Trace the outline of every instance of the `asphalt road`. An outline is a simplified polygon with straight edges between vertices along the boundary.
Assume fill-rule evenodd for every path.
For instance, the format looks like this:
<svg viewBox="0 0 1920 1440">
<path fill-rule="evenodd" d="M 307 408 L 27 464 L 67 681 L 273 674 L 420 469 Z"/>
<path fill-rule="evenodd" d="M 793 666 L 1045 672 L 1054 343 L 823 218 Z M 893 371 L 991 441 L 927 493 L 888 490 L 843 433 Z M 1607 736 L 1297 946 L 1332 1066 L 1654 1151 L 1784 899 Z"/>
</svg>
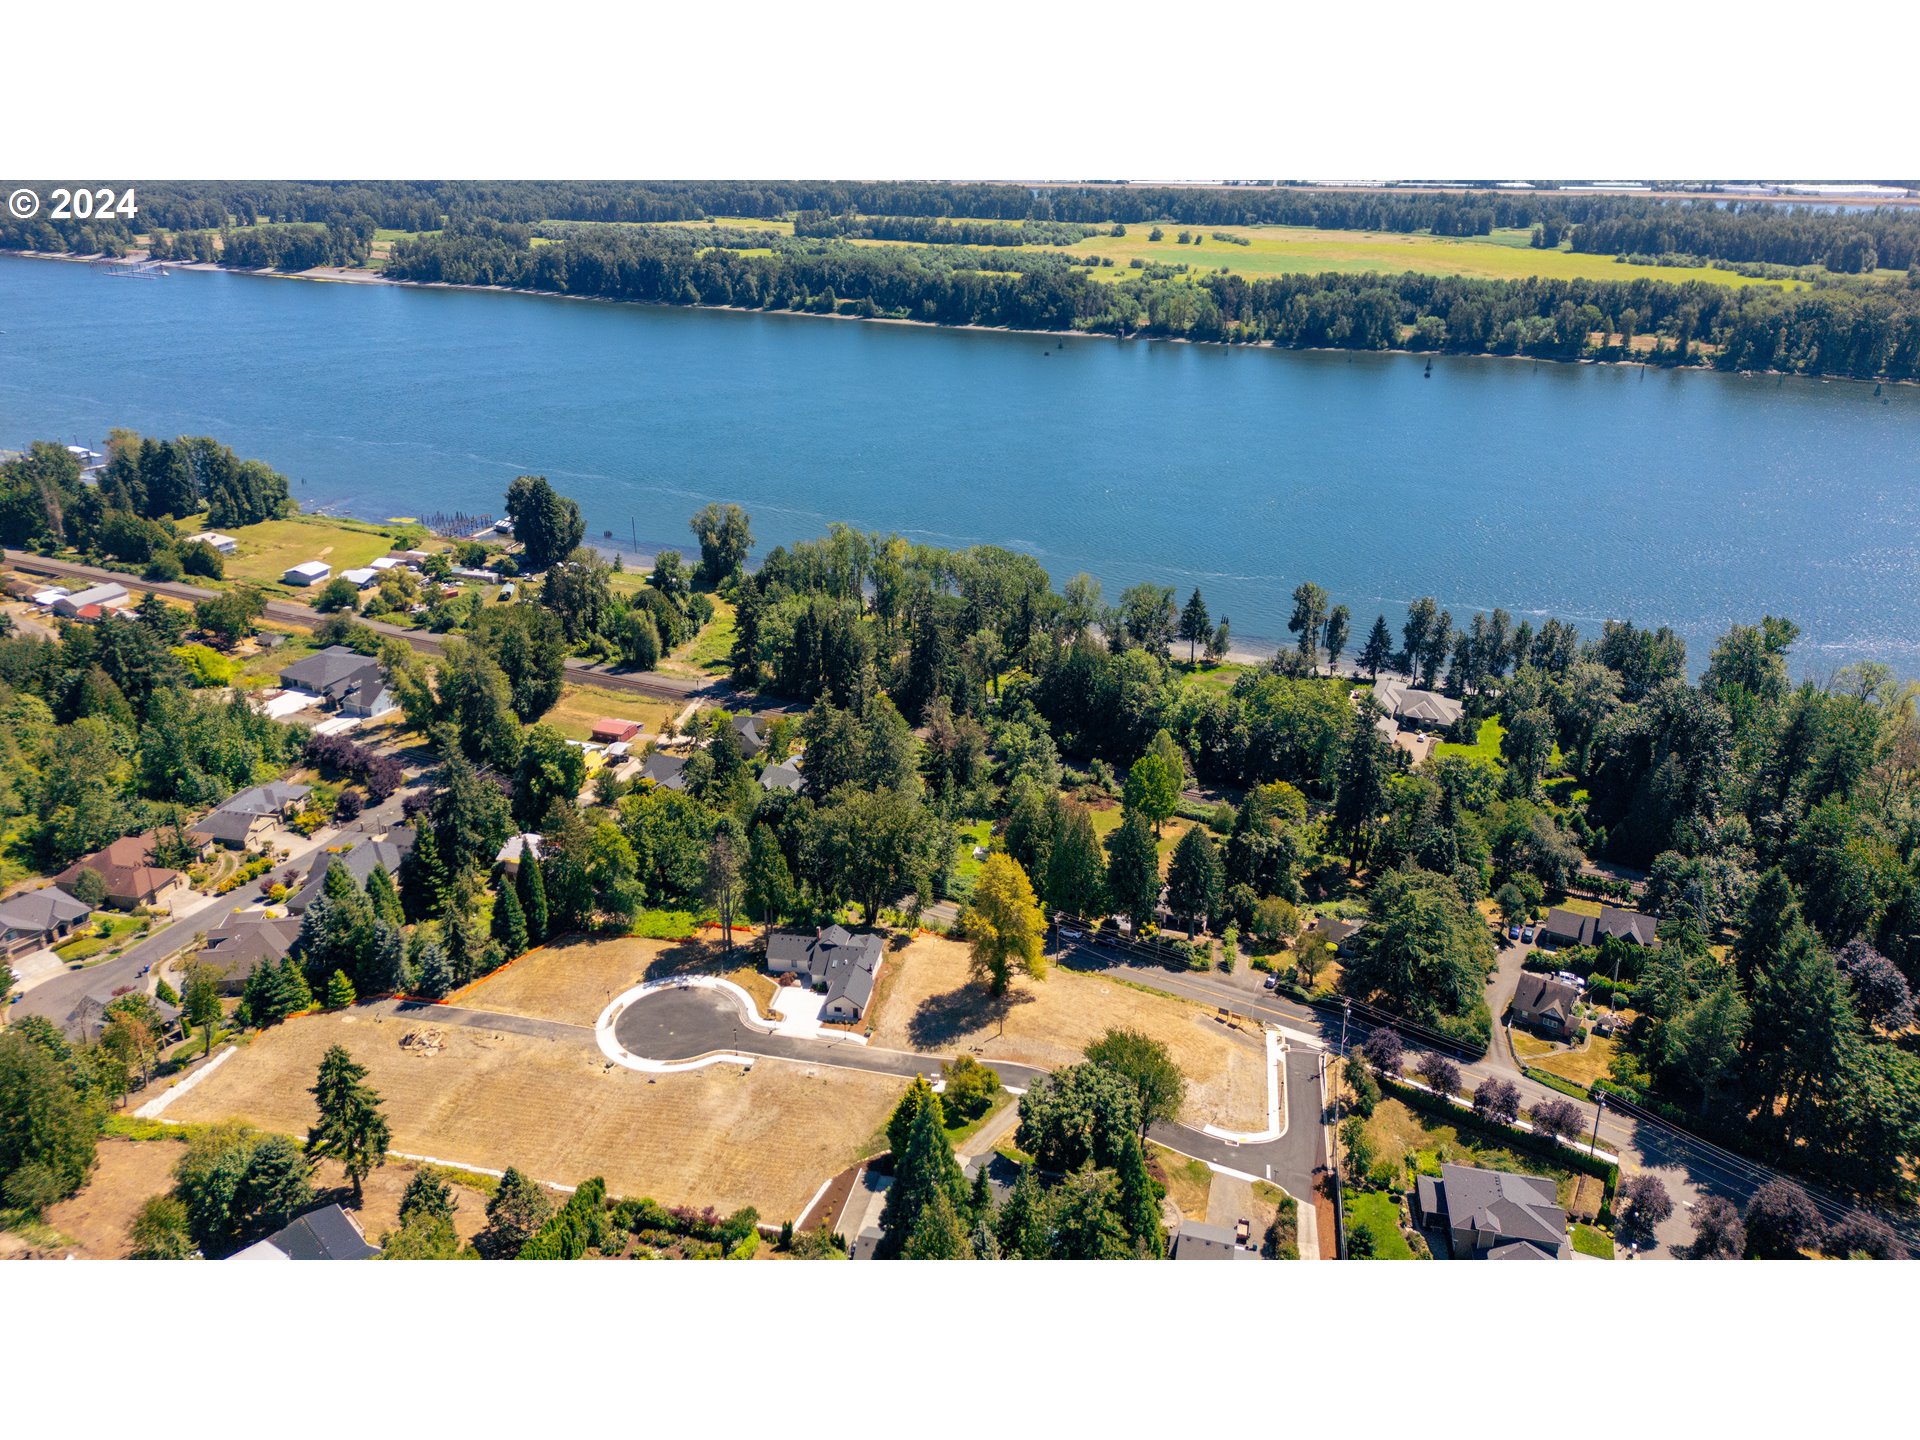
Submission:
<svg viewBox="0 0 1920 1440">
<path fill-rule="evenodd" d="M 722 681 L 708 681 L 653 672 L 618 672 L 574 656 L 566 662 L 569 678 L 594 688 L 680 701 L 701 698 L 724 702 L 734 696 L 731 686 Z M 210 598 L 208 589 L 178 582 L 148 581 L 120 572 L 73 562 L 20 553 L 9 555 L 5 563 L 22 572 L 46 577 L 120 583 L 130 591 L 151 592 L 191 603 Z M 437 657 L 444 653 L 444 641 L 435 635 L 364 617 L 358 622 L 378 634 L 400 639 L 422 655 Z M 308 606 L 292 600 L 268 598 L 265 619 L 309 628 L 326 618 Z"/>
</svg>

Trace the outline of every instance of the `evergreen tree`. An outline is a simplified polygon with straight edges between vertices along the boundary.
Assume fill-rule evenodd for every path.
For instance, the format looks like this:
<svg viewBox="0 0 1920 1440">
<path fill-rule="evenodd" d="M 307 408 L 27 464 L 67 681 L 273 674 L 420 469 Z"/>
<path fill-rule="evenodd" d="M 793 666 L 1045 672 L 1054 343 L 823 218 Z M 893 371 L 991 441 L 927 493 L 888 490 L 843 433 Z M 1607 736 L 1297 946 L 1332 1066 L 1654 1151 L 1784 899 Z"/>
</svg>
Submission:
<svg viewBox="0 0 1920 1440">
<path fill-rule="evenodd" d="M 957 1260 L 974 1258 L 966 1233 L 952 1200 L 944 1190 L 935 1190 L 914 1224 L 911 1235 L 900 1257 L 909 1260 Z"/>
<path fill-rule="evenodd" d="M 486 1209 L 488 1226 L 477 1239 L 477 1244 L 488 1258 L 506 1259 L 515 1258 L 527 1241 L 545 1225 L 552 1212 L 552 1204 L 543 1188 L 516 1168 L 508 1167 Z"/>
<path fill-rule="evenodd" d="M 1055 827 L 1046 875 L 1045 900 L 1051 910 L 1078 917 L 1093 917 L 1103 912 L 1106 902 L 1106 867 L 1087 807 L 1071 802 L 1062 802 L 1055 811 Z"/>
<path fill-rule="evenodd" d="M 797 897 L 793 877 L 772 828 L 761 822 L 753 827 L 749 840 L 749 851 L 744 877 L 744 890 L 748 911 L 764 925 L 776 925 L 797 906 Z"/>
<path fill-rule="evenodd" d="M 383 920 L 376 922 L 362 973 L 366 993 L 370 995 L 393 995 L 406 989 L 405 953 L 405 936 L 396 924 Z"/>
<path fill-rule="evenodd" d="M 1190 647 L 1189 664 L 1193 663 L 1197 646 L 1209 640 L 1211 618 L 1200 591 L 1196 586 L 1182 611 L 1177 632 L 1179 638 L 1188 640 Z"/>
<path fill-rule="evenodd" d="M 441 854 L 435 828 L 423 818 L 416 826 L 416 839 L 401 866 L 400 890 L 407 918 L 417 921 L 437 918 L 442 912 L 450 883 L 450 875 Z"/>
<path fill-rule="evenodd" d="M 365 893 L 376 917 L 396 926 L 403 924 L 405 917 L 399 894 L 392 877 L 383 864 L 377 864 L 367 878 Z"/>
<path fill-rule="evenodd" d="M 1159 1259 L 1164 1255 L 1165 1233 L 1161 1218 L 1160 1197 L 1146 1167 L 1143 1149 L 1138 1140 L 1130 1138 L 1119 1158 L 1117 1169 L 1120 1218 L 1140 1254 L 1147 1258 Z"/>
<path fill-rule="evenodd" d="M 1001 1206 L 995 1221 L 995 1230 L 1001 1255 L 1008 1259 L 1046 1259 L 1051 1255 L 1051 1234 L 1045 1197 L 1033 1165 L 1023 1165 L 1005 1203 Z"/>
<path fill-rule="evenodd" d="M 528 931 L 524 913 L 513 885 L 502 882 L 495 895 L 492 918 L 492 935 L 502 946 L 508 958 L 515 958 L 528 950 Z"/>
<path fill-rule="evenodd" d="M 1335 670 L 1341 655 L 1345 650 L 1350 638 L 1350 612 L 1346 605 L 1334 606 L 1325 623 L 1324 638 L 1329 670 Z"/>
<path fill-rule="evenodd" d="M 541 862 L 529 849 L 522 854 L 516 882 L 528 940 L 533 946 L 542 943 L 546 939 L 549 920 L 547 899 Z"/>
<path fill-rule="evenodd" d="M 894 1154 L 894 1181 L 888 1192 L 881 1220 L 884 1236 L 877 1251 L 878 1258 L 898 1258 L 911 1240 L 925 1210 L 940 1195 L 955 1212 L 966 1200 L 965 1182 L 945 1134 L 937 1104 L 927 1104 L 912 1119 L 904 1150 Z"/>
<path fill-rule="evenodd" d="M 420 948 L 416 961 L 417 976 L 414 987 L 422 996 L 432 999 L 442 998 L 455 987 L 455 974 L 445 947 L 436 938 L 429 938 Z"/>
<path fill-rule="evenodd" d="M 357 999 L 353 984 L 343 972 L 336 969 L 328 980 L 325 993 L 327 1009 L 342 1009 L 353 1005 Z"/>
<path fill-rule="evenodd" d="M 379 1095 L 364 1083 L 367 1073 L 342 1046 L 332 1046 L 321 1061 L 315 1085 L 310 1089 L 320 1116 L 307 1135 L 305 1151 L 310 1160 L 326 1157 L 339 1159 L 354 1189 L 356 1206 L 361 1202 L 364 1179 L 373 1169 L 384 1164 L 390 1136 L 389 1124 L 379 1110 Z"/>
<path fill-rule="evenodd" d="M 1112 903 L 1138 927 L 1151 921 L 1159 898 L 1161 887 L 1157 850 L 1146 819 L 1137 813 L 1129 813 L 1107 839 L 1106 846 L 1108 856 L 1107 887 Z"/>
<path fill-rule="evenodd" d="M 456 1207 L 456 1202 L 449 1183 L 433 1169 L 423 1168 L 414 1171 L 405 1190 L 398 1213 L 402 1226 L 422 1216 L 450 1221 Z"/>
<path fill-rule="evenodd" d="M 1388 767 L 1384 746 L 1373 725 L 1380 713 L 1369 696 L 1355 713 L 1340 771 L 1334 809 L 1335 822 L 1345 837 L 1350 866 L 1355 868 L 1370 850 L 1373 824 L 1386 811 Z"/>
<path fill-rule="evenodd" d="M 1222 890 L 1222 868 L 1215 848 L 1203 827 L 1195 824 L 1184 833 L 1175 847 L 1168 873 L 1168 902 L 1173 914 L 1186 917 L 1190 940 L 1199 921 L 1207 920 L 1219 910 Z"/>
<path fill-rule="evenodd" d="M 890 1116 L 887 1129 L 890 1151 L 897 1156 L 905 1153 L 913 1123 L 922 1110 L 932 1107 L 944 1122 L 944 1107 L 924 1076 L 916 1076 Z"/>
<path fill-rule="evenodd" d="M 1048 1205 L 1053 1232 L 1052 1258 L 1075 1260 L 1110 1260 L 1135 1258 L 1138 1252 L 1121 1212 L 1119 1188 L 1114 1172 L 1086 1166 L 1064 1178 L 1049 1197 Z"/>
<path fill-rule="evenodd" d="M 1320 641 L 1327 617 L 1328 599 L 1325 589 L 1309 581 L 1301 584 L 1293 593 L 1294 607 L 1286 628 L 1298 637 L 1298 652 L 1311 668 L 1317 670 Z"/>
</svg>

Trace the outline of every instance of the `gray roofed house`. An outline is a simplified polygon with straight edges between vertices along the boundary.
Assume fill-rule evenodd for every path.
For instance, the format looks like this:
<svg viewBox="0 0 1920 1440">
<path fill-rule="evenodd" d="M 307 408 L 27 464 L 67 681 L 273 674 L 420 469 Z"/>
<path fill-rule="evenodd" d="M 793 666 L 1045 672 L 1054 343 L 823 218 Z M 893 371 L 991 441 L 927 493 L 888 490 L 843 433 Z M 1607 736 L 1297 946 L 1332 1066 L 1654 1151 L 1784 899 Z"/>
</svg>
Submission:
<svg viewBox="0 0 1920 1440">
<path fill-rule="evenodd" d="M 685 755 L 656 752 L 643 760 L 638 778 L 649 781 L 661 788 L 672 790 L 685 790 L 686 782 L 684 771 L 688 760 Z"/>
<path fill-rule="evenodd" d="M 80 998 L 61 1025 L 66 1033 L 86 1039 L 98 1039 L 105 1027 L 107 1006 L 125 993 L 136 993 L 137 986 L 104 982 Z M 149 1002 L 161 1021 L 163 1035 L 170 1034 L 178 1023 L 181 1011 L 177 1006 L 148 995 Z"/>
<path fill-rule="evenodd" d="M 766 748 L 767 740 L 758 718 L 750 713 L 733 717 L 730 723 L 739 740 L 741 751 L 748 758 L 756 756 Z"/>
<path fill-rule="evenodd" d="M 1551 910 L 1540 928 L 1541 937 L 1558 945 L 1597 945 L 1605 938 L 1614 937 L 1649 948 L 1658 946 L 1657 923 L 1654 917 L 1604 904 L 1598 916 L 1586 915 L 1558 907 Z"/>
<path fill-rule="evenodd" d="M 62 939 L 92 915 L 92 907 L 55 887 L 24 892 L 0 901 L 0 955 L 12 955 L 28 949 L 38 949 Z"/>
<path fill-rule="evenodd" d="M 382 865 L 397 880 L 400 864 L 413 847 L 414 830 L 403 827 L 389 832 L 384 838 L 362 837 L 345 851 L 322 850 L 314 855 L 305 880 L 285 903 L 292 914 L 301 914 L 322 891 L 328 870 L 333 862 L 340 861 L 362 887 L 375 868 Z"/>
<path fill-rule="evenodd" d="M 336 644 L 290 664 L 278 674 L 282 688 L 319 694 L 327 705 L 344 715 L 364 718 L 384 714 L 398 707 L 389 690 L 385 673 L 377 660 Z"/>
<path fill-rule="evenodd" d="M 1551 1179 L 1444 1163 L 1439 1177 L 1417 1176 L 1414 1209 L 1420 1225 L 1446 1231 L 1454 1258 L 1564 1258 L 1567 1245 L 1567 1216 L 1557 1202 L 1556 1184 Z M 1540 1250 L 1539 1257 L 1509 1252 L 1520 1243 Z"/>
<path fill-rule="evenodd" d="M 275 781 L 238 792 L 218 807 L 222 812 L 261 815 L 279 818 L 295 814 L 312 789 L 310 785 L 295 782 Z"/>
<path fill-rule="evenodd" d="M 882 937 L 869 931 L 855 936 L 836 924 L 811 936 L 797 931 L 774 931 L 767 941 L 767 969 L 774 974 L 790 973 L 807 976 L 813 988 L 825 992 L 821 1015 L 833 1020 L 858 1021 L 870 1001 L 883 959 Z"/>
<path fill-rule="evenodd" d="M 262 814 L 216 809 L 193 824 L 187 834 L 200 845 L 216 843 L 235 849 L 248 849 L 272 828 L 272 818 Z"/>
<path fill-rule="evenodd" d="M 1465 711 L 1462 702 L 1435 691 L 1411 687 L 1402 680 L 1389 676 L 1383 676 L 1376 681 L 1373 696 L 1383 713 L 1402 724 L 1429 729 L 1446 729 L 1459 720 Z"/>
<path fill-rule="evenodd" d="M 381 1253 L 378 1247 L 368 1243 L 357 1221 L 335 1203 L 304 1214 L 276 1233 L 230 1256 L 230 1260 L 265 1261 L 298 1260 L 364 1260 L 374 1258 Z"/>
<path fill-rule="evenodd" d="M 1581 998 L 1581 987 L 1553 976 L 1536 973 L 1523 973 L 1517 985 L 1511 1005 L 1516 1022 L 1555 1034 L 1564 1034 L 1578 1028 L 1574 1008 Z"/>
<path fill-rule="evenodd" d="M 1257 1252 L 1237 1246 L 1234 1229 L 1187 1220 L 1181 1223 L 1173 1241 L 1172 1258 L 1176 1260 L 1258 1260 Z"/>
<path fill-rule="evenodd" d="M 761 772 L 760 783 L 763 789 L 770 791 L 777 789 L 798 792 L 803 788 L 803 777 L 796 763 L 790 760 L 776 765 L 769 765 Z"/>
<path fill-rule="evenodd" d="M 275 919 L 259 914 L 231 916 L 205 936 L 200 957 L 206 964 L 223 972 L 221 988 L 229 993 L 238 993 L 247 977 L 263 963 L 276 963 L 289 953 L 300 929 L 299 921 L 291 919 Z"/>
</svg>

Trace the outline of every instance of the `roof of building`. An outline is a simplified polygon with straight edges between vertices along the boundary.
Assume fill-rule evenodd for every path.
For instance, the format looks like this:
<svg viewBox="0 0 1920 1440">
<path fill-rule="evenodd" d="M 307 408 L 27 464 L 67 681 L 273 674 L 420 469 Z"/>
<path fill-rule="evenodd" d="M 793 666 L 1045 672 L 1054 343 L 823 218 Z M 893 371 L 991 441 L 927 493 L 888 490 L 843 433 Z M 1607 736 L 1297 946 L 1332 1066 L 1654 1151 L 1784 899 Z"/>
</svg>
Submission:
<svg viewBox="0 0 1920 1440">
<path fill-rule="evenodd" d="M 332 567 L 327 561 L 313 560 L 288 567 L 284 574 L 316 578 L 330 574 Z"/>
<path fill-rule="evenodd" d="M 76 922 L 91 914 L 91 907 L 55 887 L 49 887 L 23 892 L 0 902 L 0 929 L 21 934 L 38 934 L 53 930 L 60 925 Z"/>
<path fill-rule="evenodd" d="M 1190 1221 L 1182 1221 L 1175 1237 L 1172 1256 L 1176 1260 L 1217 1260 L 1258 1259 L 1253 1252 L 1239 1247 L 1236 1243 L 1235 1232 L 1228 1227 Z"/>
<path fill-rule="evenodd" d="M 216 841 L 229 844 L 244 843 L 252 839 L 255 829 L 267 817 L 258 813 L 216 809 L 193 824 L 187 833 L 199 841 Z"/>
<path fill-rule="evenodd" d="M 358 1224 L 339 1205 L 334 1204 L 306 1213 L 276 1233 L 230 1257 L 235 1260 L 365 1260 L 379 1255 L 379 1248 L 368 1243 Z"/>
<path fill-rule="evenodd" d="M 1553 907 L 1539 927 L 1542 933 L 1577 944 L 1586 943 L 1590 925 L 1594 923 L 1595 917 L 1587 916 L 1559 907 Z"/>
<path fill-rule="evenodd" d="M 867 931 L 856 935 L 835 924 L 813 936 L 799 931 L 773 931 L 767 942 L 768 959 L 796 971 L 806 971 L 816 986 L 826 986 L 826 1006 L 843 999 L 863 1010 L 871 998 L 883 954 L 881 936 Z"/>
<path fill-rule="evenodd" d="M 1441 1164 L 1440 1199 L 1452 1229 L 1499 1235 L 1508 1241 L 1533 1241 L 1557 1255 L 1566 1235 L 1566 1215 L 1557 1202 L 1555 1182 L 1544 1178 L 1445 1163 Z"/>
<path fill-rule="evenodd" d="M 1580 987 L 1549 975 L 1529 972 L 1523 973 L 1515 989 L 1513 1004 L 1518 1009 L 1541 1017 L 1554 1016 L 1564 1023 L 1571 1019 L 1573 1007 L 1581 995 Z"/>
<path fill-rule="evenodd" d="M 180 878 L 180 872 L 152 864 L 155 834 L 150 832 L 142 835 L 122 837 L 102 849 L 75 862 L 57 876 L 55 883 L 65 889 L 71 887 L 83 870 L 92 870 L 100 875 L 110 897 L 140 899 L 172 884 Z"/>
<path fill-rule="evenodd" d="M 312 786 L 303 783 L 283 781 L 274 781 L 238 792 L 222 804 L 218 809 L 231 813 L 276 816 L 284 814 L 288 808 L 299 803 L 312 793 Z"/>
<path fill-rule="evenodd" d="M 314 692 L 336 705 L 343 705 L 357 698 L 373 699 L 386 689 L 385 673 L 377 660 L 338 644 L 285 666 L 278 675 L 285 688 Z"/>
<path fill-rule="evenodd" d="M 1554 1260 L 1556 1256 L 1527 1241 L 1514 1241 L 1499 1245 L 1488 1251 L 1484 1258 L 1491 1260 Z"/>
<path fill-rule="evenodd" d="M 340 577 L 359 588 L 363 589 L 375 580 L 377 572 L 372 567 L 356 567 L 341 571 Z"/>
<path fill-rule="evenodd" d="M 641 767 L 640 777 L 666 789 L 683 790 L 686 785 L 684 771 L 688 758 L 684 755 L 656 752 L 646 758 Z"/>
<path fill-rule="evenodd" d="M 525 851 L 530 850 L 536 860 L 543 857 L 543 838 L 537 833 L 524 832 L 510 837 L 496 854 L 495 863 L 518 863 Z"/>
<path fill-rule="evenodd" d="M 795 761 L 789 760 L 782 763 L 765 767 L 759 776 L 762 788 L 769 791 L 780 789 L 797 792 L 803 788 L 803 776 Z"/>
<path fill-rule="evenodd" d="M 1435 691 L 1415 688 L 1398 679 L 1383 675 L 1375 683 L 1373 697 L 1384 713 L 1400 721 L 1413 721 L 1438 726 L 1449 726 L 1461 718 L 1464 708 L 1462 702 Z"/>
<path fill-rule="evenodd" d="M 1657 923 L 1654 917 L 1604 904 L 1597 925 L 1598 934 L 1602 937 L 1616 936 L 1644 946 L 1651 946 L 1657 944 Z"/>
<path fill-rule="evenodd" d="M 383 867 L 392 875 L 397 875 L 400 864 L 413 847 L 414 830 L 404 827 L 392 831 L 382 838 L 361 837 L 346 851 L 322 850 L 314 855 L 305 880 L 286 903 L 289 911 L 302 912 L 322 890 L 328 869 L 335 860 L 342 863 L 357 883 L 363 885 L 376 867 Z"/>
<path fill-rule="evenodd" d="M 589 737 L 594 741 L 603 743 L 624 741 L 640 733 L 643 727 L 640 722 L 624 718 L 604 717 L 595 721 Z"/>
<path fill-rule="evenodd" d="M 100 582 L 73 593 L 67 597 L 68 602 L 77 607 L 92 604 L 105 605 L 129 598 L 129 593 L 125 587 L 115 582 Z"/>
<path fill-rule="evenodd" d="M 232 537 L 218 532 L 206 531 L 188 537 L 187 543 L 204 543 L 222 551 L 237 548 L 237 541 Z"/>
<path fill-rule="evenodd" d="M 203 956 L 210 964 L 220 967 L 232 978 L 243 978 L 265 961 L 276 962 L 288 954 L 299 932 L 299 923 L 289 919 L 276 919 L 258 914 L 232 916 L 205 935 Z"/>
<path fill-rule="evenodd" d="M 757 716 L 748 714 L 734 716 L 730 723 L 739 739 L 743 754 L 750 757 L 756 755 L 766 748 L 767 741 Z"/>
<path fill-rule="evenodd" d="M 1364 925 L 1364 921 L 1356 920 L 1347 920 L 1330 916 L 1319 916 L 1308 932 L 1318 934 L 1329 943 L 1337 947 L 1343 944 Z"/>
</svg>

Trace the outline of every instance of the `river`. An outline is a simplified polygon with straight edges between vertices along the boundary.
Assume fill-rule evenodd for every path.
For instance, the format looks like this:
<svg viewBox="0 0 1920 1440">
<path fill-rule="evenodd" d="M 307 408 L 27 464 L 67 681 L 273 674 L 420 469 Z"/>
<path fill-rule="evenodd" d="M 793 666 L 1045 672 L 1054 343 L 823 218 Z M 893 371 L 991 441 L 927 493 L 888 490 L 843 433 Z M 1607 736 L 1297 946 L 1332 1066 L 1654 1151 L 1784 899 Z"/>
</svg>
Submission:
<svg viewBox="0 0 1920 1440">
<path fill-rule="evenodd" d="M 1240 641 L 1283 639 L 1293 586 L 1311 578 L 1352 609 L 1356 644 L 1379 611 L 1397 628 L 1406 599 L 1430 593 L 1462 623 L 1477 608 L 1570 619 L 1591 635 L 1606 616 L 1669 624 L 1686 637 L 1695 670 L 1728 623 L 1784 613 L 1803 627 L 1795 668 L 1817 678 L 1856 658 L 1920 673 L 1920 389 L 1491 359 L 1410 356 L 1309 353 L 971 331 L 371 284 L 304 283 L 228 273 L 176 272 L 162 279 L 117 278 L 83 265 L 0 256 L 0 448 L 47 438 L 98 446 L 115 424 L 164 435 L 209 433 L 289 474 L 301 505 L 373 517 L 501 510 L 504 487 L 520 472 L 544 473 L 581 503 L 592 536 L 693 548 L 685 517 L 711 499 L 739 500 L 762 548 L 819 533 L 832 519 L 950 547 L 989 542 L 1033 553 L 1059 581 L 1083 569 L 1101 579 L 1110 598 L 1142 578 L 1201 591 Z"/>
</svg>

